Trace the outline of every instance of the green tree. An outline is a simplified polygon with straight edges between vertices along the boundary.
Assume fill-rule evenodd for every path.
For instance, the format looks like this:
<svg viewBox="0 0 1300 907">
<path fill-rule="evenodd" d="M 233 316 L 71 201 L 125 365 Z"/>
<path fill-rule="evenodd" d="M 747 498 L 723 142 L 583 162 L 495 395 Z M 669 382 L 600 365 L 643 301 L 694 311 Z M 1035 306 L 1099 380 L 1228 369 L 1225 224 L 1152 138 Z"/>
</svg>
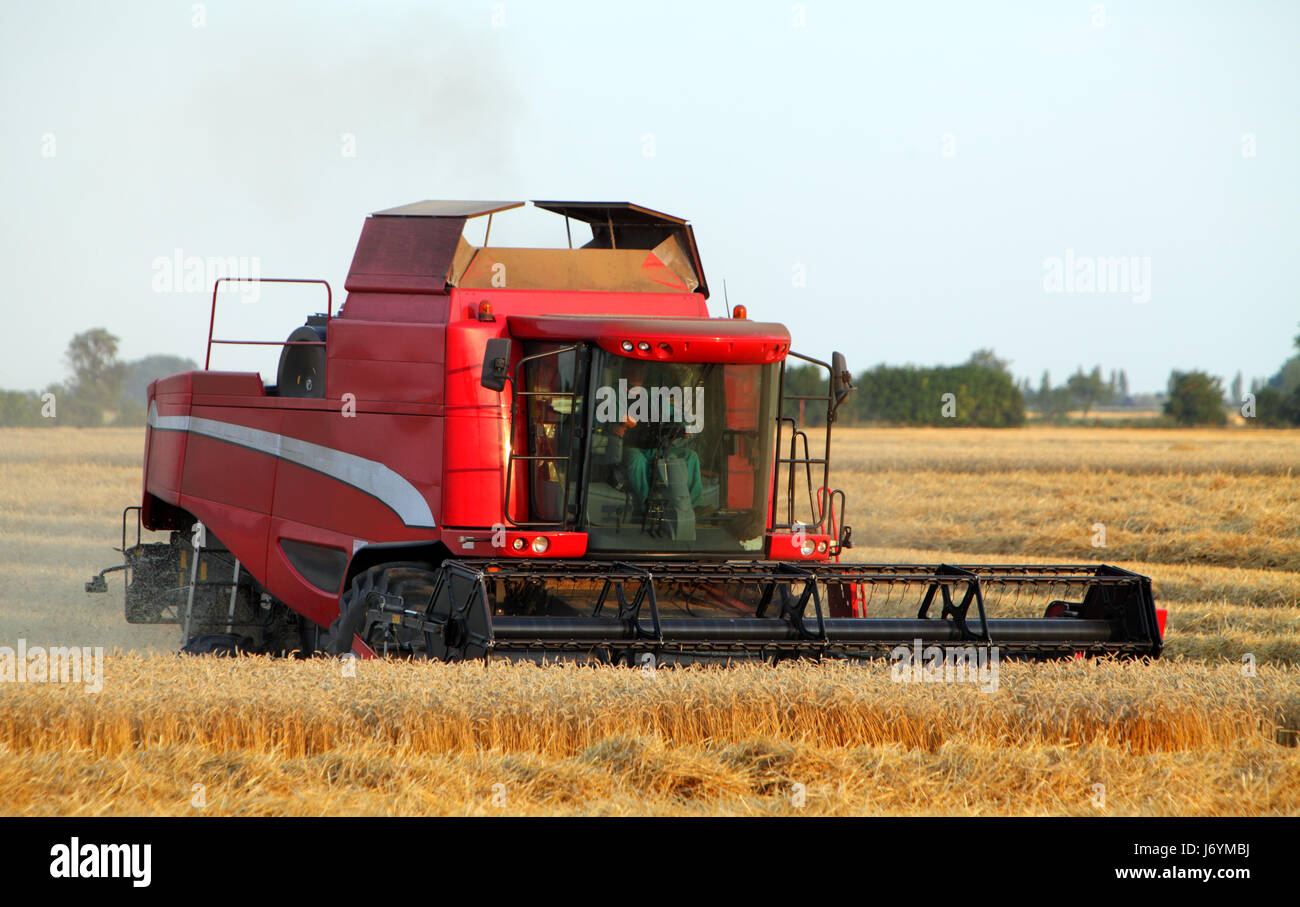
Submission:
<svg viewBox="0 0 1300 907">
<path fill-rule="evenodd" d="M 1199 371 L 1183 372 L 1174 371 L 1171 375 L 1168 386 L 1168 398 L 1163 411 L 1181 425 L 1221 425 L 1227 422 L 1223 404 L 1224 390 L 1220 379 Z"/>
<path fill-rule="evenodd" d="M 861 421 L 907 425 L 1008 427 L 1021 425 L 1025 422 L 1024 396 L 1011 374 L 1002 367 L 992 367 L 983 356 L 980 364 L 967 363 L 959 366 L 928 368 L 878 365 L 857 377 L 858 390 L 852 399 L 855 413 Z M 945 401 L 952 402 L 952 416 L 945 416 Z"/>
<path fill-rule="evenodd" d="M 146 387 L 155 379 L 198 368 L 191 359 L 168 355 L 153 355 L 127 364 L 117 360 L 118 339 L 102 327 L 77 334 L 69 343 L 65 356 L 70 375 L 65 382 L 51 385 L 44 390 L 53 396 L 53 419 L 47 418 L 47 405 L 40 391 L 0 391 L 0 426 L 44 425 L 99 426 L 111 415 L 116 425 L 143 425 L 145 421 Z"/>
<path fill-rule="evenodd" d="M 38 394 L 28 391 L 0 391 L 0 426 L 10 427 L 15 426 L 37 426 L 43 424 L 42 413 L 42 402 Z"/>
<path fill-rule="evenodd" d="M 104 328 L 96 328 L 75 335 L 70 342 L 65 357 L 72 376 L 62 388 L 51 388 L 57 399 L 58 423 L 81 426 L 102 426 L 106 414 L 118 412 L 124 379 L 124 368 L 117 359 L 118 339 Z"/>
<path fill-rule="evenodd" d="M 1004 372 L 1010 374 L 1009 366 L 1011 361 L 998 358 L 992 349 L 982 348 L 973 353 L 967 363 L 972 366 L 988 369 L 997 372 Z"/>
<path fill-rule="evenodd" d="M 1300 425 L 1300 354 L 1287 360 L 1278 372 L 1266 382 L 1252 379 L 1251 392 L 1256 396 L 1256 417 L 1261 425 L 1277 427 Z M 1295 337 L 1295 346 L 1300 350 L 1300 334 Z"/>
<path fill-rule="evenodd" d="M 1067 381 L 1066 387 L 1074 399 L 1081 408 L 1085 417 L 1096 403 L 1105 398 L 1107 394 L 1107 384 L 1102 377 L 1100 364 L 1085 376 L 1081 367 Z"/>
<path fill-rule="evenodd" d="M 1300 356 L 1294 356 L 1283 363 L 1278 372 L 1268 379 L 1267 385 L 1273 387 L 1286 394 L 1300 386 Z"/>
<path fill-rule="evenodd" d="M 1276 388 L 1265 386 L 1256 391 L 1256 419 L 1260 425 L 1270 427 L 1286 427 L 1300 424 L 1300 390 L 1288 397 Z"/>
<path fill-rule="evenodd" d="M 1284 397 L 1288 396 L 1300 386 L 1300 355 L 1294 355 L 1283 363 L 1278 372 L 1269 378 L 1266 382 L 1267 386 L 1275 388 L 1281 392 Z M 1300 351 L 1300 334 L 1295 337 L 1295 345 Z"/>
<path fill-rule="evenodd" d="M 1069 390 L 1063 386 L 1058 388 L 1050 389 L 1044 394 L 1040 395 L 1039 406 L 1044 418 L 1057 422 L 1067 421 L 1070 410 L 1074 404 L 1074 400 Z"/>
</svg>

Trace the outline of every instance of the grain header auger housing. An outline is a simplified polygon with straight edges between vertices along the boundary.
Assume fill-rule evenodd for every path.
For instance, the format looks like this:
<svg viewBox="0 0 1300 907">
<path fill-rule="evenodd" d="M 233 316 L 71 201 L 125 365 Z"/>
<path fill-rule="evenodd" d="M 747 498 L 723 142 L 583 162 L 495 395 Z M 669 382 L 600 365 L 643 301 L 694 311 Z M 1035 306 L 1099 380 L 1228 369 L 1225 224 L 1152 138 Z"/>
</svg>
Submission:
<svg viewBox="0 0 1300 907">
<path fill-rule="evenodd" d="M 830 429 L 852 385 L 843 356 L 824 362 L 792 352 L 785 326 L 748 320 L 742 305 L 725 318 L 709 317 L 705 278 L 692 229 L 684 220 L 628 203 L 534 201 L 563 220 L 566 240 L 546 249 L 490 247 L 492 218 L 525 203 L 436 201 L 378 212 L 365 221 L 338 313 L 322 281 L 325 308 L 284 341 L 275 383 L 265 386 L 257 373 L 210 370 L 213 347 L 246 341 L 213 337 L 220 282 L 214 287 L 206 368 L 156 381 L 148 389 L 143 499 L 124 514 L 122 551 L 128 621 L 180 623 L 187 650 L 391 654 L 454 660 L 483 657 L 628 663 L 878 656 L 905 645 L 996 646 L 1003 656 L 1159 655 L 1163 636 L 1148 579 L 1112 566 L 857 564 L 839 562 L 851 542 L 843 494 L 829 485 Z M 822 390 L 798 395 L 785 385 L 791 360 L 822 370 Z M 467 221 L 486 217 L 482 247 L 464 236 Z M 139 526 L 171 532 L 170 542 L 141 542 Z M 795 416 L 812 413 L 815 432 Z M 107 588 L 101 573 L 87 590 Z M 592 237 L 574 248 L 575 231 Z"/>
</svg>

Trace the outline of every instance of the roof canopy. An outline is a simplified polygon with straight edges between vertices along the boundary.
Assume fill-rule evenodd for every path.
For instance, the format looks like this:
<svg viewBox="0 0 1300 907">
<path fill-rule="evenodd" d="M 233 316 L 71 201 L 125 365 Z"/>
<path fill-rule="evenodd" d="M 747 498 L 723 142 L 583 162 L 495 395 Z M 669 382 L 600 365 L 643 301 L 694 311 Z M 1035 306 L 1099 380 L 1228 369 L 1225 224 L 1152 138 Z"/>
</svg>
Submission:
<svg viewBox="0 0 1300 907">
<path fill-rule="evenodd" d="M 435 217 L 445 217 L 468 218 L 516 208 L 524 205 L 525 201 L 477 201 L 455 200 L 426 200 L 375 212 L 372 216 Z"/>
<path fill-rule="evenodd" d="M 687 224 L 686 220 L 659 212 L 628 202 L 538 201 L 534 200 L 534 206 L 577 220 L 593 224 L 612 222 L 617 225 L 637 224 L 641 225 L 660 224 Z"/>
<path fill-rule="evenodd" d="M 522 207 L 525 201 L 426 200 L 375 212 L 364 227 L 348 279 L 348 291 L 445 292 L 445 288 L 475 278 L 475 251 L 462 237 L 466 219 Z M 628 202 L 533 201 L 534 206 L 590 225 L 593 239 L 579 250 L 647 251 L 665 258 L 662 264 L 677 275 L 666 280 L 649 273 L 650 285 L 680 286 L 709 296 L 692 228 L 685 220 Z M 592 258 L 573 263 L 555 262 L 498 248 L 497 257 L 511 255 L 543 281 L 575 282 L 585 289 L 621 288 L 619 269 L 625 266 Z"/>
</svg>

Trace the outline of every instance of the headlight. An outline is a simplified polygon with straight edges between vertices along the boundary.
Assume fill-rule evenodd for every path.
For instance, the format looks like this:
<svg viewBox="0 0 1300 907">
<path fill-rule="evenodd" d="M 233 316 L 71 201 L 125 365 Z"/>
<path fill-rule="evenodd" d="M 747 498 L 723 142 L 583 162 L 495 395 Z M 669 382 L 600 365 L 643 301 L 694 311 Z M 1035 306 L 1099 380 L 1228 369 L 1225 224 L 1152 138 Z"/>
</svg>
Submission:
<svg viewBox="0 0 1300 907">
<path fill-rule="evenodd" d="M 546 552 L 549 547 L 549 540 L 544 536 L 538 536 L 532 540 L 532 549 L 535 553 L 540 554 Z"/>
<path fill-rule="evenodd" d="M 812 538 L 805 538 L 801 546 L 801 554 L 806 557 L 808 557 L 812 555 L 816 549 L 816 544 Z"/>
<path fill-rule="evenodd" d="M 828 543 L 824 540 L 822 540 L 817 543 L 816 549 L 818 553 L 826 553 L 828 549 Z"/>
<path fill-rule="evenodd" d="M 634 344 L 629 340 L 624 340 L 621 345 L 622 350 L 626 352 L 632 352 L 634 348 Z"/>
<path fill-rule="evenodd" d="M 521 551 L 525 548 L 526 542 L 523 537 L 516 537 L 513 541 L 513 548 L 517 551 Z"/>
</svg>

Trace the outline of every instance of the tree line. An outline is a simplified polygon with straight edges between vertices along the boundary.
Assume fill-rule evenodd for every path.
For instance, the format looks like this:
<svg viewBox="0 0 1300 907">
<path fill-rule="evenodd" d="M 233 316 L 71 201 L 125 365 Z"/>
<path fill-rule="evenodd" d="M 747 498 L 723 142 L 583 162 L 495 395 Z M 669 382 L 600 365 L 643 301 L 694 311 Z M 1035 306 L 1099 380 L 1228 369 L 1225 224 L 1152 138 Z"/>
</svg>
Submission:
<svg viewBox="0 0 1300 907">
<path fill-rule="evenodd" d="M 1249 393 L 1244 392 L 1242 375 L 1239 371 L 1232 382 L 1231 391 L 1226 395 L 1220 378 L 1200 372 L 1172 372 L 1163 413 L 1179 424 L 1222 425 L 1227 421 L 1228 410 L 1237 409 L 1245 419 L 1266 427 L 1300 427 L 1300 334 L 1296 334 L 1294 343 L 1297 353 L 1284 362 L 1277 372 L 1266 381 L 1253 380 Z"/>
<path fill-rule="evenodd" d="M 148 384 L 157 378 L 196 369 L 198 364 L 187 358 L 162 355 L 150 356 L 124 363 L 118 359 L 118 338 L 102 327 L 76 334 L 64 354 L 69 378 L 39 391 L 0 390 L 0 426 L 51 426 L 99 427 L 108 424 L 134 426 L 143 425 L 146 419 L 145 398 Z"/>
<path fill-rule="evenodd" d="M 1097 365 L 1086 374 L 1080 366 L 1062 385 L 1053 386 L 1049 370 L 1043 372 L 1037 389 L 1032 387 L 1028 378 L 1023 379 L 1021 389 L 1027 405 L 1048 418 L 1062 418 L 1072 411 L 1081 410 L 1085 418 L 1096 405 L 1131 405 L 1133 401 L 1126 371 L 1111 369 L 1108 378 L 1103 377 L 1101 365 Z"/>
<path fill-rule="evenodd" d="M 1296 334 L 1294 343 L 1297 353 L 1286 360 L 1276 373 L 1264 382 L 1252 381 L 1251 390 L 1256 417 L 1263 425 L 1277 427 L 1300 426 L 1300 334 Z"/>
<path fill-rule="evenodd" d="M 837 421 L 852 423 L 878 423 L 904 425 L 1014 427 L 1023 425 L 1027 419 L 1024 395 L 1010 373 L 1007 362 L 997 358 L 992 350 L 977 350 L 965 364 L 927 367 L 910 365 L 896 366 L 881 364 L 855 375 L 856 389 L 836 413 Z M 826 394 L 827 371 L 811 365 L 787 368 L 785 375 L 785 393 L 803 395 Z M 809 400 L 801 407 L 788 400 L 783 414 L 807 425 L 825 424 L 825 404 Z"/>
<path fill-rule="evenodd" d="M 1076 410 L 1086 416 L 1098 406 L 1160 406 L 1161 423 L 1186 426 L 1226 424 L 1229 412 L 1237 409 L 1249 423 L 1270 427 L 1300 426 L 1300 334 L 1294 340 L 1297 351 L 1270 379 L 1253 381 L 1247 394 L 1240 371 L 1226 390 L 1221 378 L 1202 371 L 1172 371 L 1163 396 L 1133 394 L 1125 370 L 1113 369 L 1106 376 L 1099 364 L 1086 373 L 1081 366 L 1060 385 L 1054 385 L 1045 370 L 1036 390 L 1027 378 L 1016 382 L 1006 361 L 998 358 L 992 350 L 978 350 L 962 365 L 926 367 L 878 365 L 855 375 L 857 389 L 836 414 L 838 422 L 919 426 L 1015 427 L 1025 424 L 1030 409 L 1045 419 L 1061 422 Z M 787 367 L 784 380 L 787 394 L 812 395 L 826 394 L 827 371 L 815 365 Z M 806 425 L 824 424 L 825 405 L 817 401 L 785 402 L 783 415 Z"/>
</svg>

